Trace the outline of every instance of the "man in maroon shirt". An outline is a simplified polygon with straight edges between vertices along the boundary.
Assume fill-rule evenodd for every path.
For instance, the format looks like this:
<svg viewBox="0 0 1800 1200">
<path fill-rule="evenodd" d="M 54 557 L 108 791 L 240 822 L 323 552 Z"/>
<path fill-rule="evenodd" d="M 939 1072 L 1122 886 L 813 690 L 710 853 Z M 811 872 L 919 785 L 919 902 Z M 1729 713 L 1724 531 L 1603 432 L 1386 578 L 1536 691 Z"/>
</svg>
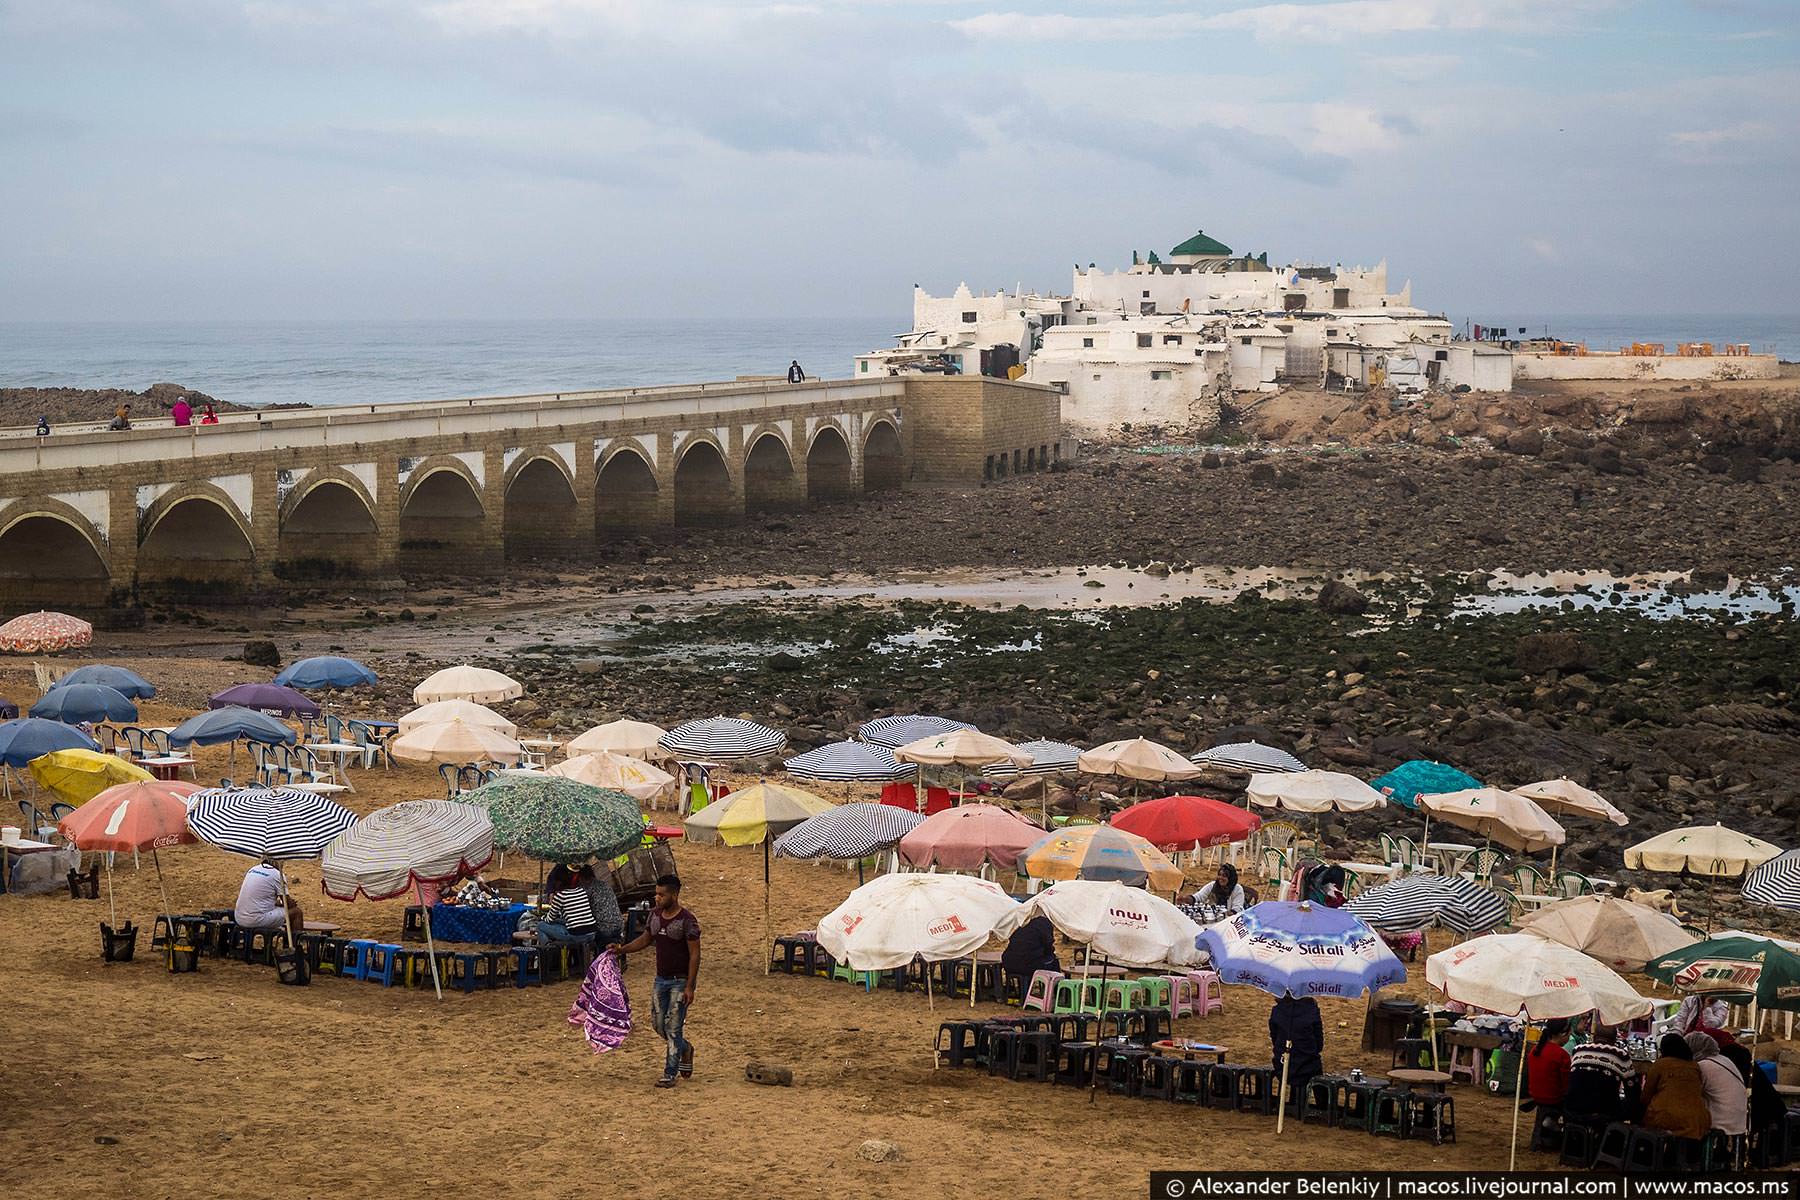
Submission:
<svg viewBox="0 0 1800 1200">
<path fill-rule="evenodd" d="M 658 878 L 655 888 L 655 903 L 646 930 L 631 942 L 613 947 L 621 956 L 654 945 L 656 965 L 651 1014 L 652 1027 L 667 1041 L 664 1074 L 655 1086 L 673 1088 L 678 1078 L 692 1078 L 693 1048 L 684 1035 L 685 1016 L 693 999 L 700 961 L 700 929 L 696 918 L 680 902 L 681 880 L 672 874 Z"/>
</svg>

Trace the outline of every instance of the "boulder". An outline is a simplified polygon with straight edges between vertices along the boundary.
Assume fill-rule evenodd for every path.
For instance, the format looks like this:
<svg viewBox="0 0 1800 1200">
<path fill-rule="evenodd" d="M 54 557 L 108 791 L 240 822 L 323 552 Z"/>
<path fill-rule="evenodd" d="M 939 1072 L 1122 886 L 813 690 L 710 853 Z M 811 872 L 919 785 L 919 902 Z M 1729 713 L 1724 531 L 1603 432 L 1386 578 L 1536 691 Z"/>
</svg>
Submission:
<svg viewBox="0 0 1800 1200">
<path fill-rule="evenodd" d="M 893 1143 L 878 1139 L 870 1139 L 864 1141 L 859 1147 L 857 1152 L 859 1157 L 868 1161 L 882 1163 L 899 1161 L 901 1157 L 900 1149 Z"/>
<path fill-rule="evenodd" d="M 1541 432 L 1535 429 L 1526 428 L 1514 431 L 1506 436 L 1500 443 L 1501 448 L 1512 454 L 1534 457 L 1542 453 L 1544 448 L 1544 438 Z"/>
<path fill-rule="evenodd" d="M 1515 667 L 1529 674 L 1540 674 L 1547 671 L 1571 672 L 1591 669 L 1599 665 L 1599 656 L 1595 647 L 1577 634 L 1564 632 L 1552 632 L 1526 635 L 1518 640 L 1515 647 Z"/>
<path fill-rule="evenodd" d="M 1685 420 L 1688 414 L 1688 405 L 1685 397 L 1677 395 L 1656 395 L 1636 398 L 1632 403 L 1628 412 L 1628 419 L 1634 423 L 1649 424 L 1674 424 Z"/>
<path fill-rule="evenodd" d="M 1339 580 L 1328 580 L 1321 589 L 1316 599 L 1317 605 L 1326 612 L 1341 615 L 1353 615 L 1365 612 L 1369 606 L 1369 599 L 1354 587 Z"/>
<path fill-rule="evenodd" d="M 282 661 L 279 651 L 272 641 L 261 640 L 246 642 L 242 654 L 242 660 L 246 665 L 271 668 L 279 668 Z"/>
</svg>

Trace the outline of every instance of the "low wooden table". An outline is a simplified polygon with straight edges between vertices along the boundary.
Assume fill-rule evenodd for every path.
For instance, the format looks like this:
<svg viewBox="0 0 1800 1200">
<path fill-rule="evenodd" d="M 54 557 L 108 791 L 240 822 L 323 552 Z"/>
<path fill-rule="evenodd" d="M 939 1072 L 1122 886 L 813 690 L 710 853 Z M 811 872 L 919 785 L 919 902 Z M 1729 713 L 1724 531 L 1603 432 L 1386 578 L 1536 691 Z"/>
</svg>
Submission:
<svg viewBox="0 0 1800 1200">
<path fill-rule="evenodd" d="M 302 922 L 302 932 L 330 936 L 338 932 L 342 928 L 338 924 L 327 922 L 311 920 Z"/>
<path fill-rule="evenodd" d="M 135 764 L 147 770 L 159 781 L 177 781 L 181 768 L 195 765 L 195 761 L 192 757 L 176 755 L 146 757 L 135 759 Z"/>
<path fill-rule="evenodd" d="M 1388 1079 L 1404 1086 L 1404 1090 L 1409 1090 L 1414 1086 L 1429 1087 L 1435 1091 L 1442 1092 L 1451 1081 L 1451 1077 L 1448 1073 L 1426 1069 L 1397 1068 L 1389 1070 L 1387 1074 Z"/>
<path fill-rule="evenodd" d="M 1224 1064 L 1230 1047 L 1208 1043 L 1193 1043 L 1175 1040 L 1160 1040 L 1152 1043 L 1152 1048 L 1166 1055 L 1191 1060 L 1210 1055 L 1216 1056 L 1217 1063 Z"/>
</svg>

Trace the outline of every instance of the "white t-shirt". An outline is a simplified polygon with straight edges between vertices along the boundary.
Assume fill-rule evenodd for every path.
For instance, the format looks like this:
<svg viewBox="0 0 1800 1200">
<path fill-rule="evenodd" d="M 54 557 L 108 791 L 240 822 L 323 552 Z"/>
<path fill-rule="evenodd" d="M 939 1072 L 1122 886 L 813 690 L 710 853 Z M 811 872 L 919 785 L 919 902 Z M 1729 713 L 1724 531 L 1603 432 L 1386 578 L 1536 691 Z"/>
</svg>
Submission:
<svg viewBox="0 0 1800 1200">
<path fill-rule="evenodd" d="M 286 918 L 285 895 L 285 879 L 279 868 L 265 864 L 258 864 L 247 872 L 235 905 L 234 918 L 239 926 L 247 928 L 283 927 Z"/>
</svg>

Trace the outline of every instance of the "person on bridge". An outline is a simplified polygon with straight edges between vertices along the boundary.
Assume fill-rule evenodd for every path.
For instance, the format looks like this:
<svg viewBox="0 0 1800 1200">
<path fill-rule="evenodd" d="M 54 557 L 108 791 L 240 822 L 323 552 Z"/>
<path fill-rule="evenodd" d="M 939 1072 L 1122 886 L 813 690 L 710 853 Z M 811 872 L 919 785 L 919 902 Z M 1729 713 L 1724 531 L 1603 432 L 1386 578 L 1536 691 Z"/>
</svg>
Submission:
<svg viewBox="0 0 1800 1200">
<path fill-rule="evenodd" d="M 108 429 L 112 431 L 126 431 L 132 428 L 130 417 L 130 405 L 122 404 L 117 407 L 113 421 L 109 424 Z"/>
<path fill-rule="evenodd" d="M 203 405 L 202 414 L 199 421 L 200 425 L 214 425 L 218 424 L 218 417 L 212 403 L 209 402 Z"/>
<path fill-rule="evenodd" d="M 51 427 L 47 415 L 40 415 L 37 422 L 36 433 L 37 436 L 48 436 L 51 432 Z"/>
<path fill-rule="evenodd" d="M 184 396 L 176 400 L 171 407 L 170 411 L 173 423 L 176 427 L 185 427 L 191 425 L 193 414 L 192 407 Z"/>
<path fill-rule="evenodd" d="M 787 373 L 787 381 L 791 383 L 797 383 L 806 381 L 806 374 L 796 359 L 792 361 Z"/>
</svg>

